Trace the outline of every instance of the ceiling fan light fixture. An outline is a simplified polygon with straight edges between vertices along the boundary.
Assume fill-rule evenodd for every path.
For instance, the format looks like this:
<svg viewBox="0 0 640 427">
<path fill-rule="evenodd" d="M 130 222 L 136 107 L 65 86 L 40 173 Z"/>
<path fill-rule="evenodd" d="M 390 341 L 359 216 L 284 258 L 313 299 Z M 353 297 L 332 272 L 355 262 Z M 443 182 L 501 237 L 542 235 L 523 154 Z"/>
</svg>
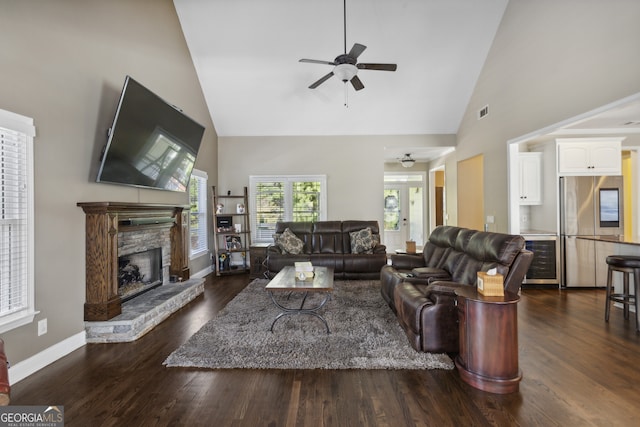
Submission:
<svg viewBox="0 0 640 427">
<path fill-rule="evenodd" d="M 415 161 L 413 158 L 411 158 L 410 154 L 405 154 L 405 156 L 401 159 L 401 163 L 403 167 L 408 168 L 412 167 L 414 165 Z"/>
<path fill-rule="evenodd" d="M 341 81 L 346 82 L 350 81 L 357 73 L 358 70 L 356 66 L 352 64 L 339 64 L 334 68 L 333 72 Z"/>
</svg>

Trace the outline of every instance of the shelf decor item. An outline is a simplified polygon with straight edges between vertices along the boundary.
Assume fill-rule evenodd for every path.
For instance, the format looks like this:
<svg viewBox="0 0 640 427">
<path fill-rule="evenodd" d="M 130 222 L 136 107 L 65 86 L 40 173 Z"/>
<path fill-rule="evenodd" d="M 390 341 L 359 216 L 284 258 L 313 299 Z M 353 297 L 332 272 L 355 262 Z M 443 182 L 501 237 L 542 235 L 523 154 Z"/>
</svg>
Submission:
<svg viewBox="0 0 640 427">
<path fill-rule="evenodd" d="M 223 252 L 218 256 L 219 260 L 219 269 L 216 271 L 229 271 L 229 268 L 230 258 L 226 252 Z"/>
<path fill-rule="evenodd" d="M 219 216 L 217 217 L 216 218 L 216 228 L 218 232 L 227 232 L 232 230 L 232 220 L 233 220 L 232 216 Z"/>
<path fill-rule="evenodd" d="M 226 249 L 230 251 L 234 250 L 238 250 L 242 248 L 242 241 L 240 236 L 238 235 L 226 235 L 225 238 L 226 245 Z"/>
</svg>

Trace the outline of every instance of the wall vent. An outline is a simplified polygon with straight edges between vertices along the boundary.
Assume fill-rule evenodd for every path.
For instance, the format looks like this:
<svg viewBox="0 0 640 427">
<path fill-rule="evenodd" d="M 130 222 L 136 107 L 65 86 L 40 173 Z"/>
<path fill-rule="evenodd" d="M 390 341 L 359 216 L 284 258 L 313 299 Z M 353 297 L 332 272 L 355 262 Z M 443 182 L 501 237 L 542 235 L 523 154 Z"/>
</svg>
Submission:
<svg viewBox="0 0 640 427">
<path fill-rule="evenodd" d="M 479 120 L 487 116 L 489 113 L 488 105 L 486 105 L 478 111 L 478 120 Z"/>
</svg>

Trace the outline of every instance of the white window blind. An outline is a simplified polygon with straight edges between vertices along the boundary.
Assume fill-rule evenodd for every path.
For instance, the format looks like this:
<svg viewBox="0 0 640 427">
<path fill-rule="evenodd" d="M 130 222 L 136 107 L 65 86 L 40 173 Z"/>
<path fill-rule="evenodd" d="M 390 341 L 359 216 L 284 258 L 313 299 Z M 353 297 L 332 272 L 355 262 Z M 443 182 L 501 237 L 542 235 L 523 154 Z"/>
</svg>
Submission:
<svg viewBox="0 0 640 427">
<path fill-rule="evenodd" d="M 190 242 L 190 256 L 194 257 L 202 255 L 208 251 L 207 202 L 207 196 L 208 176 L 205 172 L 193 169 L 190 183 Z"/>
<path fill-rule="evenodd" d="M 309 175 L 307 176 L 250 176 L 250 183 L 250 209 L 252 228 L 252 242 L 272 242 L 276 223 L 282 221 L 311 221 L 326 220 L 326 200 L 327 196 L 326 185 L 326 175 Z"/>
<path fill-rule="evenodd" d="M 0 110 L 0 332 L 31 322 L 35 314 L 34 303 L 33 254 L 33 162 L 32 148 L 35 131 L 33 120 L 4 110 Z"/>
</svg>

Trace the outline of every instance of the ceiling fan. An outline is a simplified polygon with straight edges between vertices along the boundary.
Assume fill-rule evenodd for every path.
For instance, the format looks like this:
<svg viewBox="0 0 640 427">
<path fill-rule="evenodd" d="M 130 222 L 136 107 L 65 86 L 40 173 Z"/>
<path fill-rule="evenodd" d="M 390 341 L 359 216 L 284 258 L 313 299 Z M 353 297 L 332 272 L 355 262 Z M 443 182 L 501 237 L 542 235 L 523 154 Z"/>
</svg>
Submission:
<svg viewBox="0 0 640 427">
<path fill-rule="evenodd" d="M 363 89 L 364 85 L 357 75 L 359 69 L 390 71 L 396 71 L 398 65 L 394 64 L 366 63 L 358 63 L 357 59 L 367 47 L 356 42 L 348 53 L 346 49 L 347 45 L 346 38 L 346 0 L 344 0 L 344 53 L 339 55 L 332 61 L 328 61 L 309 59 L 300 59 L 299 62 L 321 64 L 334 66 L 333 70 L 309 86 L 310 90 L 316 88 L 330 78 L 335 75 L 346 84 L 349 80 L 356 91 Z"/>
</svg>

